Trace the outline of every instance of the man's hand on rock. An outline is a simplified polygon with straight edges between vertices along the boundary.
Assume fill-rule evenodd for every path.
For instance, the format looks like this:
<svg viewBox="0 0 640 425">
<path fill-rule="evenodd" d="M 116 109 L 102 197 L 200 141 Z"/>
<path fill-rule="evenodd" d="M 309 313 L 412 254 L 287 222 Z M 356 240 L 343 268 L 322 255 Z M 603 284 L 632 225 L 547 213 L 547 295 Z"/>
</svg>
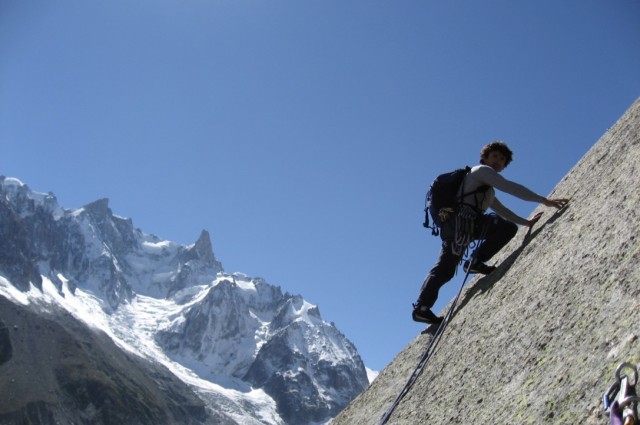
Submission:
<svg viewBox="0 0 640 425">
<path fill-rule="evenodd" d="M 554 207 L 558 209 L 559 209 L 565 206 L 569 201 L 569 199 L 565 198 L 556 198 L 554 199 L 545 199 L 545 201 L 543 201 L 543 204 L 548 207 Z"/>
<path fill-rule="evenodd" d="M 533 227 L 540 219 L 543 213 L 542 212 L 538 212 L 534 217 L 527 221 L 526 226 L 531 227 Z"/>
</svg>

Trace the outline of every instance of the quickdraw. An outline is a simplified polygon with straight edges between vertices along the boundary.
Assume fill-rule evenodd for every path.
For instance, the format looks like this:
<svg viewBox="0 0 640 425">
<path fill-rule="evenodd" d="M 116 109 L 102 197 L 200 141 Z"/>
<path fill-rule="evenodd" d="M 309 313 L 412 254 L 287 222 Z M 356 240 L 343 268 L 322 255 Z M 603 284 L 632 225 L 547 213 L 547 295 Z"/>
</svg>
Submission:
<svg viewBox="0 0 640 425">
<path fill-rule="evenodd" d="M 640 400 L 636 392 L 636 386 L 638 382 L 638 371 L 635 365 L 625 362 L 618 366 L 615 372 L 615 381 L 604 394 L 603 399 L 604 411 L 606 415 L 610 417 L 610 425 L 639 425 L 638 418 L 638 403 Z M 632 372 L 631 376 L 627 375 L 622 375 L 622 371 L 629 369 Z"/>
<path fill-rule="evenodd" d="M 452 245 L 452 252 L 454 255 L 461 256 L 465 251 L 467 247 L 475 238 L 476 229 L 475 229 L 478 212 L 470 206 L 466 205 L 462 205 L 457 212 L 455 219 L 455 233 L 454 242 Z"/>
</svg>

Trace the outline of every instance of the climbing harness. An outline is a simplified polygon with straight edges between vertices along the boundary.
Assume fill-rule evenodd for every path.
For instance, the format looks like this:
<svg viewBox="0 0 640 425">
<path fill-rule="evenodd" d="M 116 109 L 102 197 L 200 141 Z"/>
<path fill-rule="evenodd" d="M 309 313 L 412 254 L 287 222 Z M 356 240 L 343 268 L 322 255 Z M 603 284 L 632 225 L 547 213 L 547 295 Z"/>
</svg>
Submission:
<svg viewBox="0 0 640 425">
<path fill-rule="evenodd" d="M 393 412 L 404 397 L 410 390 L 424 370 L 429 360 L 433 355 L 445 329 L 452 316 L 460 296 L 470 274 L 470 268 L 468 268 L 460 288 L 450 307 L 444 317 L 442 321 L 428 345 L 409 379 L 392 404 L 382 417 L 378 425 L 382 425 L 386 424 Z M 486 236 L 487 226 L 483 225 L 479 240 L 483 240 Z M 476 249 L 470 260 L 474 261 Z"/>
<path fill-rule="evenodd" d="M 638 403 L 640 400 L 636 392 L 636 385 L 638 382 L 638 371 L 635 365 L 625 362 L 618 366 L 615 372 L 615 381 L 608 390 L 604 393 L 603 402 L 605 414 L 610 417 L 610 425 L 638 425 Z M 622 371 L 629 369 L 632 373 L 631 376 L 627 375 L 621 375 Z"/>
</svg>

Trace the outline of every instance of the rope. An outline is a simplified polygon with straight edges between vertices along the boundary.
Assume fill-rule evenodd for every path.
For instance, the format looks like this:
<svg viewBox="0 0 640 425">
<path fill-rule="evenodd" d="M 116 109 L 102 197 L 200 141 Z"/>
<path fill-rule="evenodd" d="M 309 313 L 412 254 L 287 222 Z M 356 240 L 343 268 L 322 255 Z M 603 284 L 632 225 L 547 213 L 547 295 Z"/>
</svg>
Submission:
<svg viewBox="0 0 640 425">
<path fill-rule="evenodd" d="M 456 306 L 460 295 L 469 275 L 469 271 L 468 269 L 459 291 L 452 304 L 445 316 L 418 363 L 408 381 L 395 400 L 380 421 L 378 425 L 383 425 L 387 423 L 391 415 L 400 402 L 413 386 L 423 371 L 427 363 L 433 354 Z"/>
<path fill-rule="evenodd" d="M 466 273 L 461 286 L 449 309 L 444 317 L 442 322 L 430 342 L 409 379 L 392 404 L 381 419 L 378 425 L 385 425 L 393 412 L 404 397 L 408 393 L 423 371 L 435 351 L 437 346 L 458 302 L 460 296 L 468 278 L 470 273 L 471 267 L 469 267 Z M 486 224 L 482 229 L 480 240 L 485 240 L 487 229 Z M 469 261 L 474 261 L 476 250 Z"/>
</svg>

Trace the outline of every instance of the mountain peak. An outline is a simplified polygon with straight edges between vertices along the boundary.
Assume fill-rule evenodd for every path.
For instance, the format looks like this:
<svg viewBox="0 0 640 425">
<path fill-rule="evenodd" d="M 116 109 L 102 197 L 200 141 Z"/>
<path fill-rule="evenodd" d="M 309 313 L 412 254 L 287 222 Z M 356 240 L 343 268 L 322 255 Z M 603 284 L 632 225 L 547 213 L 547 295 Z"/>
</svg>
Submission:
<svg viewBox="0 0 640 425">
<path fill-rule="evenodd" d="M 103 198 L 92 202 L 88 204 L 83 207 L 85 211 L 86 211 L 90 214 L 95 217 L 107 217 L 112 215 L 111 211 L 109 207 L 109 198 Z"/>
<path fill-rule="evenodd" d="M 0 183 L 6 191 L 10 189 L 14 190 L 14 191 L 26 186 L 22 181 L 14 177 L 8 177 L 1 175 L 0 176 Z"/>
<path fill-rule="evenodd" d="M 60 218 L 64 212 L 58 205 L 55 195 L 51 193 L 40 193 L 31 191 L 28 185 L 24 183 L 20 180 L 14 177 L 10 177 L 0 176 L 0 192 L 6 200 L 10 202 L 20 209 L 23 214 L 31 214 L 37 209 L 41 207 L 53 214 L 54 219 Z"/>
<path fill-rule="evenodd" d="M 198 282 L 193 280 L 193 276 L 197 271 L 210 270 L 207 274 L 207 279 L 211 281 L 210 277 L 214 277 L 217 274 L 223 272 L 222 264 L 216 259 L 213 250 L 212 245 L 208 231 L 203 229 L 196 243 L 190 246 L 180 254 L 180 260 L 182 265 L 179 272 L 174 278 L 174 282 L 170 290 L 170 294 L 189 285 L 197 284 Z"/>
<path fill-rule="evenodd" d="M 194 249 L 198 256 L 201 260 L 207 263 L 214 263 L 216 260 L 214 255 L 211 241 L 209 233 L 207 230 L 202 230 L 200 235 L 194 246 Z"/>
</svg>

